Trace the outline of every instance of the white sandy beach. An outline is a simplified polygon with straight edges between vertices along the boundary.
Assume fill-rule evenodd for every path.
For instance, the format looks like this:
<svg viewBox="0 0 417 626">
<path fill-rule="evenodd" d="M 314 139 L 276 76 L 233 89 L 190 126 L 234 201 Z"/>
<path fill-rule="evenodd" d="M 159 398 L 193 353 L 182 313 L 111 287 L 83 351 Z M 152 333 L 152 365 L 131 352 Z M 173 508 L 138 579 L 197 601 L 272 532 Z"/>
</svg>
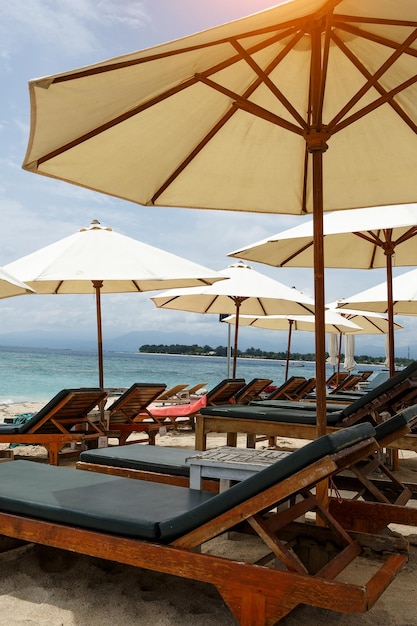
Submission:
<svg viewBox="0 0 417 626">
<path fill-rule="evenodd" d="M 0 554 L 0 626 L 133 626 L 232 626 L 236 622 L 215 589 L 209 585 L 39 546 L 29 545 L 7 553 Z M 321 624 L 344 626 L 413 626 L 417 624 L 416 582 L 417 578 L 417 528 L 393 526 L 392 530 L 408 536 L 411 546 L 409 562 L 369 613 L 345 615 L 309 607 L 301 607 L 280 623 L 284 626 L 315 626 Z M 236 557 L 240 550 L 257 556 L 257 540 L 233 534 L 229 539 L 222 537 L 215 540 L 224 554 L 231 550 Z M 399 476 L 405 481 L 417 482 L 417 454 L 401 452 Z M 184 431 L 157 438 L 157 445 L 194 447 L 194 434 Z M 37 411 L 43 403 L 0 405 L 0 422 L 7 416 Z M 356 584 L 361 576 L 369 573 L 371 565 L 363 558 L 343 574 Z M 46 452 L 41 446 L 22 446 L 15 450 L 15 456 L 46 458 Z M 225 444 L 223 435 L 212 435 L 209 441 L 209 446 Z M 286 448 L 294 445 L 294 440 L 279 439 L 279 444 Z M 61 464 L 74 465 L 74 459 L 62 460 Z M 0 449 L 8 446 L 0 443 Z M 204 549 L 210 550 L 210 543 Z"/>
</svg>

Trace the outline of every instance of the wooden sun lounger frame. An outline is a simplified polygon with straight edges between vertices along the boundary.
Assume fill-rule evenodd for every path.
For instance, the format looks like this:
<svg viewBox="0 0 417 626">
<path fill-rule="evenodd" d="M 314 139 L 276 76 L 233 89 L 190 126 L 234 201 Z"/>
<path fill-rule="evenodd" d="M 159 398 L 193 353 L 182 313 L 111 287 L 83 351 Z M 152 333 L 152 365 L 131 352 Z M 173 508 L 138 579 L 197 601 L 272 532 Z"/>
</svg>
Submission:
<svg viewBox="0 0 417 626">
<path fill-rule="evenodd" d="M 216 587 L 241 626 L 270 626 L 284 617 L 301 603 L 346 613 L 367 611 L 371 608 L 407 561 L 408 543 L 401 538 L 366 535 L 346 532 L 316 497 L 313 490 L 316 484 L 371 453 L 378 447 L 374 439 L 370 438 L 333 455 L 325 456 L 297 473 L 250 498 L 167 545 L 132 539 L 17 515 L 0 513 L 0 532 L 6 537 L 21 541 L 37 543 L 134 566 L 210 583 Z M 254 564 L 203 553 L 197 550 L 201 544 L 238 525 L 245 521 L 267 546 L 271 556 Z M 309 525 L 308 533 L 312 542 L 316 536 L 319 542 L 330 534 L 333 542 L 339 546 L 338 554 L 328 553 L 326 561 L 318 563 L 310 554 L 306 559 L 295 552 L 287 541 L 290 536 L 293 546 L 300 531 L 306 533 L 305 525 L 293 521 L 308 511 L 315 511 L 328 527 Z M 365 584 L 356 585 L 334 580 L 339 573 L 361 553 L 366 545 L 368 554 L 373 550 L 385 559 L 378 569 Z M 265 566 L 276 557 L 286 566 L 286 571 Z M 272 512 L 277 502 L 289 502 L 285 510 Z M 301 496 L 301 501 L 293 503 L 296 495 Z"/>
<path fill-rule="evenodd" d="M 381 532 L 390 523 L 417 526 L 417 508 L 406 508 L 407 502 L 411 499 L 417 499 L 417 484 L 404 484 L 398 478 L 383 462 L 383 456 L 380 452 L 363 459 L 350 466 L 348 474 L 339 472 L 333 476 L 331 487 L 338 495 L 331 500 L 332 510 L 345 527 L 364 532 L 375 533 Z M 76 469 L 151 481 L 189 487 L 189 477 L 157 472 L 149 470 L 120 467 L 79 460 L 76 465 Z M 417 417 L 413 417 L 410 421 L 378 441 L 379 446 L 382 450 L 396 440 L 405 436 L 410 432 L 410 427 L 416 423 Z M 346 517 L 346 505 L 340 504 L 347 498 L 340 495 L 340 491 L 353 493 L 351 499 L 355 502 L 360 498 L 372 503 L 387 504 L 391 507 L 382 507 L 382 512 L 378 518 L 378 509 L 376 505 L 366 508 L 363 504 L 348 506 L 349 517 Z M 204 479 L 202 489 L 210 491 L 219 492 L 219 481 Z M 380 477 L 377 481 L 371 475 L 375 476 L 378 471 Z M 371 509 L 369 516 L 365 516 L 367 509 Z M 357 508 L 359 512 L 356 519 L 355 514 Z"/>
<path fill-rule="evenodd" d="M 83 389 L 75 389 L 68 392 L 45 416 L 34 424 L 27 432 L 15 434 L 0 434 L 0 443 L 35 445 L 42 445 L 47 449 L 49 464 L 54 465 L 59 465 L 59 453 L 67 444 L 95 440 L 101 436 L 105 436 L 105 432 L 101 425 L 93 421 L 88 417 L 87 412 L 79 417 L 77 425 L 80 429 L 75 431 L 68 430 L 67 425 L 69 423 L 73 424 L 74 418 L 58 418 L 54 417 L 74 398 L 79 398 L 80 403 L 84 409 L 85 401 L 83 404 Z M 101 395 L 97 393 L 97 403 L 105 399 L 107 393 L 103 390 Z M 42 430 L 49 425 L 53 432 L 42 432 Z M 92 405 L 88 410 L 88 412 L 94 407 Z"/>
</svg>

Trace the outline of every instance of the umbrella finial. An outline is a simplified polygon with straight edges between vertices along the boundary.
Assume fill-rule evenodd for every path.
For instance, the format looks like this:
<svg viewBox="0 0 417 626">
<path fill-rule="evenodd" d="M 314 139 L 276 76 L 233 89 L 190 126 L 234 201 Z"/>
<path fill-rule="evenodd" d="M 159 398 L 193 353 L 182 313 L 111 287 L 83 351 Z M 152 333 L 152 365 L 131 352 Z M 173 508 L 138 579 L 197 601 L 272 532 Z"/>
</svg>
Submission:
<svg viewBox="0 0 417 626">
<path fill-rule="evenodd" d="M 252 269 L 252 267 L 241 260 L 240 259 L 237 263 L 229 265 L 228 267 L 231 268 L 237 268 Z"/>
<path fill-rule="evenodd" d="M 88 230 L 103 230 L 112 231 L 112 228 L 108 227 L 101 226 L 101 224 L 98 219 L 93 219 L 90 224 L 91 225 L 87 228 L 82 228 L 81 227 L 80 232 L 84 232 Z"/>
</svg>

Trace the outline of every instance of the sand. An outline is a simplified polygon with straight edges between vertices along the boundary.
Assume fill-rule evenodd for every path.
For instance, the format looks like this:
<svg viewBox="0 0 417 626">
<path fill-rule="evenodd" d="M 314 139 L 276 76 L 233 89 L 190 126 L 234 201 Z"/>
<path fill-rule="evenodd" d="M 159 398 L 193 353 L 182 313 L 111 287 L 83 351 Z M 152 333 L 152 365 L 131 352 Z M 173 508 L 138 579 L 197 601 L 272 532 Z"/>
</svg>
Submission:
<svg viewBox="0 0 417 626">
<path fill-rule="evenodd" d="M 235 620 L 214 587 L 210 585 L 57 550 L 31 544 L 0 555 L 0 626 L 172 626 L 233 626 Z M 279 623 L 285 626 L 314 626 L 324 624 L 334 626 L 415 626 L 417 622 L 417 528 L 392 525 L 391 530 L 408 536 L 411 545 L 409 562 L 370 611 L 364 614 L 345 615 L 307 606 L 299 608 Z M 232 551 L 235 557 L 248 552 L 255 557 L 258 549 L 257 540 L 232 533 L 229 538 L 221 537 L 208 544 L 205 549 L 210 550 L 215 542 L 217 551 L 226 554 Z M 417 454 L 402 452 L 398 476 L 404 481 L 417 482 Z M 169 432 L 166 436 L 157 438 L 157 445 L 194 447 L 194 436 L 189 431 Z M 38 410 L 43 403 L 0 405 L 0 423 L 4 417 Z M 364 559 L 358 559 L 343 575 L 356 584 L 361 576 L 368 576 L 372 566 Z M 22 446 L 15 450 L 15 455 L 46 460 L 46 451 L 40 446 Z M 280 446 L 290 448 L 303 442 L 280 438 Z M 225 444 L 222 435 L 210 436 L 209 446 Z M 75 460 L 64 458 L 60 464 L 73 465 Z"/>
</svg>

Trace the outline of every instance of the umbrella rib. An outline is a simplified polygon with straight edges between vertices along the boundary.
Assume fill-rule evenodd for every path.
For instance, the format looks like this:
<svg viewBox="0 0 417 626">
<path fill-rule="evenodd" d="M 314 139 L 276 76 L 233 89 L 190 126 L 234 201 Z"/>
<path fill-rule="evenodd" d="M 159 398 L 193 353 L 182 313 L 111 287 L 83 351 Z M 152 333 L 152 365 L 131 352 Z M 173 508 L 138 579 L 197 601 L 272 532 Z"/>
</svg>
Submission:
<svg viewBox="0 0 417 626">
<path fill-rule="evenodd" d="M 333 40 L 355 66 L 364 76 L 368 81 L 372 76 L 372 75 L 346 45 L 333 31 L 332 36 Z M 399 104 L 392 100 L 388 100 L 388 103 L 394 110 L 408 125 L 416 134 L 417 132 L 417 126 L 414 122 L 399 105 Z M 381 96 L 383 96 L 389 93 L 378 81 L 374 86 Z M 358 29 L 346 29 L 348 31 L 358 35 L 363 33 Z M 417 50 L 415 54 L 417 55 Z"/>
<path fill-rule="evenodd" d="M 393 40 L 387 38 L 368 31 L 363 30 L 350 24 L 342 23 L 336 25 L 339 29 L 348 32 L 357 36 L 390 48 L 397 49 L 399 44 Z M 404 54 L 407 54 L 411 56 L 417 57 L 417 50 L 410 48 L 404 50 Z M 412 26 L 417 27 L 417 23 L 412 25 L 411 23 L 406 26 Z"/>
<path fill-rule="evenodd" d="M 266 109 L 252 102 L 250 102 L 237 93 L 221 85 L 202 75 L 198 75 L 199 80 L 210 87 L 218 91 L 233 100 L 236 106 L 260 118 L 270 122 L 294 133 L 300 135 L 304 135 L 304 130 L 296 126 L 290 122 Z"/>
<path fill-rule="evenodd" d="M 381 66 L 375 73 L 370 76 L 366 83 L 350 100 L 338 113 L 329 124 L 332 133 L 336 132 L 372 111 L 391 99 L 395 95 L 417 81 L 417 75 L 413 77 L 389 91 L 384 93 L 381 98 L 376 99 L 375 101 L 343 121 L 341 121 L 344 117 L 359 101 L 371 88 L 377 88 L 379 78 L 388 71 L 401 55 L 417 37 L 417 28 L 407 38 Z"/>
<path fill-rule="evenodd" d="M 134 116 L 190 87 L 198 81 L 198 77 L 194 76 L 180 84 L 172 87 L 160 94 L 109 121 L 102 125 L 55 150 L 41 157 L 37 160 L 37 164 L 41 164 L 67 151 L 129 119 Z M 233 56 L 203 72 L 208 76 L 218 72 L 234 64 L 242 59 L 238 54 Z M 279 40 L 286 37 L 293 32 L 293 28 L 254 46 L 248 50 L 252 53 L 258 51 Z M 156 60 L 153 57 L 148 57 L 148 61 Z M 81 77 L 85 74 L 75 75 L 71 77 Z M 63 79 L 69 79 L 66 75 Z M 225 40 L 230 43 L 229 39 Z M 119 67 L 118 63 L 115 67 Z M 57 78 L 56 82 L 60 82 Z"/>
<path fill-rule="evenodd" d="M 230 37 L 225 37 L 215 40 L 195 45 L 153 54 L 148 56 L 144 56 L 138 59 L 131 59 L 111 64 L 104 64 L 98 67 L 83 69 L 68 74 L 55 77 L 51 80 L 39 79 L 31 81 L 38 86 L 42 86 L 42 84 L 47 82 L 48 87 L 52 84 L 60 83 L 109 72 L 150 62 L 161 60 L 170 57 L 185 54 L 207 48 L 215 47 L 226 43 L 230 43 Z M 278 24 L 239 34 L 239 38 L 243 39 L 275 32 L 280 28 L 280 32 L 267 41 L 278 40 L 286 37 L 304 24 L 305 19 L 301 18 L 282 24 Z M 262 49 L 266 43 L 259 43 L 254 48 Z"/>
<path fill-rule="evenodd" d="M 206 135 L 157 190 L 153 195 L 151 199 L 151 204 L 154 204 L 162 194 L 182 172 L 207 144 L 223 127 L 237 110 L 236 103 L 233 103 L 231 108 L 226 113 Z M 287 44 L 281 52 L 265 71 L 268 75 L 302 37 L 300 32 Z M 236 100 L 239 97 L 244 99 L 250 97 L 262 82 L 260 77 L 249 87 L 242 96 L 232 93 L 232 99 Z M 208 75 L 218 70 L 219 66 L 216 66 L 213 71 L 202 73 L 197 77 L 207 85 L 216 88 L 220 87 L 215 82 L 209 83 Z M 290 33 L 286 32 L 286 36 Z"/>
<path fill-rule="evenodd" d="M 302 253 L 307 250 L 313 246 L 313 241 L 309 241 L 309 242 L 300 248 L 295 252 L 282 261 L 278 266 L 283 267 L 287 265 L 287 264 L 298 256 Z"/>
<path fill-rule="evenodd" d="M 386 25 L 398 26 L 413 27 L 417 27 L 417 22 L 409 20 L 397 20 L 389 18 L 381 18 L 371 17 L 357 16 L 346 14 L 339 14 L 334 16 L 334 23 L 337 27 L 340 22 L 352 22 L 356 23 Z"/>
<path fill-rule="evenodd" d="M 250 55 L 246 51 L 237 40 L 232 39 L 231 43 L 242 57 L 254 71 L 265 85 L 289 112 L 300 125 L 307 131 L 308 126 L 303 118 L 273 82 L 267 74 L 260 67 Z M 301 39 L 302 33 L 299 33 L 299 37 L 295 40 Z M 292 42 L 292 48 L 295 43 Z M 275 63 L 276 66 L 279 63 Z"/>
</svg>

